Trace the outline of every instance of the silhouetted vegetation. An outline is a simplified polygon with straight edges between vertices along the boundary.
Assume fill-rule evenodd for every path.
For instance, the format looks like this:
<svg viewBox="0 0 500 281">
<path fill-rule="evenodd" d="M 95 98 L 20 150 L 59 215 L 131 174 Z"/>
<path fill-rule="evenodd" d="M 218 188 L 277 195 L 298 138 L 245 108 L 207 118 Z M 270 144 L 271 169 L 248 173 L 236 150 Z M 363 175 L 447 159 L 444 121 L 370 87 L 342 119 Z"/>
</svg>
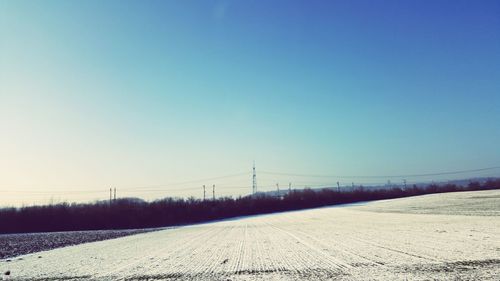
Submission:
<svg viewBox="0 0 500 281">
<path fill-rule="evenodd" d="M 65 203 L 53 205 L 0 209 L 0 233 L 46 232 L 57 231 L 142 228 L 161 227 L 203 222 L 220 219 L 242 216 L 268 213 L 366 201 L 397 198 L 434 193 L 494 189 L 500 189 L 500 178 L 483 183 L 473 182 L 466 186 L 458 186 L 454 184 L 438 185 L 434 184 L 424 187 L 413 186 L 405 189 L 399 188 L 370 190 L 361 187 L 351 191 L 343 191 L 339 192 L 330 188 L 319 190 L 308 189 L 292 191 L 281 196 L 267 196 L 263 194 L 259 195 L 235 198 L 224 198 L 204 201 L 192 198 L 187 199 L 167 198 L 151 202 L 146 202 L 138 200 L 119 199 L 110 203 L 99 202 L 92 204 L 69 204 Z"/>
</svg>

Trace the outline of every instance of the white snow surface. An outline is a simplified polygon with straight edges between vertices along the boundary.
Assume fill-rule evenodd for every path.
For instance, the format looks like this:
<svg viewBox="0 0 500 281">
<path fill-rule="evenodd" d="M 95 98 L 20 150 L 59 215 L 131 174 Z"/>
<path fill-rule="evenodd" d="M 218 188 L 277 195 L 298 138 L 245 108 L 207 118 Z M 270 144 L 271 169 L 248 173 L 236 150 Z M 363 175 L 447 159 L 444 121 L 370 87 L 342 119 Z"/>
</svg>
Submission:
<svg viewBox="0 0 500 281">
<path fill-rule="evenodd" d="M 11 280 L 500 280 L 500 190 L 439 194 L 375 202 L 360 206 L 338 206 L 249 217 L 175 228 L 109 240 L 56 249 L 27 255 L 7 261 L 0 261 L 1 273 L 11 270 Z"/>
</svg>

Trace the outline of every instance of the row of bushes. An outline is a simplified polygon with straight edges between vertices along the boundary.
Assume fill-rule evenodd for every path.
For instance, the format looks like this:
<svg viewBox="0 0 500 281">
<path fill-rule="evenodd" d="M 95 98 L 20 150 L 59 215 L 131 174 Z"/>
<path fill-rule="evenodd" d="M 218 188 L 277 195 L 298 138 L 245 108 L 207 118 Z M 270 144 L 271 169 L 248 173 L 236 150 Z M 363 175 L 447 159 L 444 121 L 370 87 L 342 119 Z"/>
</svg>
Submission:
<svg viewBox="0 0 500 281">
<path fill-rule="evenodd" d="M 361 187 L 351 191 L 337 191 L 333 189 L 291 191 L 281 196 L 267 196 L 263 194 L 236 198 L 224 198 L 207 201 L 191 198 L 187 199 L 173 198 L 167 198 L 151 202 L 123 199 L 107 203 L 101 202 L 90 204 L 69 204 L 65 203 L 53 205 L 0 209 L 0 233 L 46 232 L 57 231 L 142 228 L 159 227 L 187 224 L 240 216 L 268 213 L 366 201 L 405 197 L 433 193 L 495 189 L 500 189 L 500 178 L 483 183 L 473 182 L 466 186 L 458 186 L 454 184 L 438 185 L 434 184 L 423 187 L 414 186 L 406 189 L 399 188 L 370 190 Z"/>
</svg>

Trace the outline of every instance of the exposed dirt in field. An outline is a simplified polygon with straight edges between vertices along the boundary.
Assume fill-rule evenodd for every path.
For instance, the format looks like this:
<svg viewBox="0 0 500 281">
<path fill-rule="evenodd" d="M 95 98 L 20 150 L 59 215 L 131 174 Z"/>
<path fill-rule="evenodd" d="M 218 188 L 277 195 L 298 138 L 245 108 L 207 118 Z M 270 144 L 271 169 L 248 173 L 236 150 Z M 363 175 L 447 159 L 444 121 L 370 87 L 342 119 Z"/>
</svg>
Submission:
<svg viewBox="0 0 500 281">
<path fill-rule="evenodd" d="M 153 229 L 138 229 L 136 230 L 109 230 L 87 231 L 56 232 L 46 233 L 7 234 L 0 234 L 0 259 L 12 258 L 17 256 L 73 245 L 104 240 L 153 231 Z"/>
</svg>

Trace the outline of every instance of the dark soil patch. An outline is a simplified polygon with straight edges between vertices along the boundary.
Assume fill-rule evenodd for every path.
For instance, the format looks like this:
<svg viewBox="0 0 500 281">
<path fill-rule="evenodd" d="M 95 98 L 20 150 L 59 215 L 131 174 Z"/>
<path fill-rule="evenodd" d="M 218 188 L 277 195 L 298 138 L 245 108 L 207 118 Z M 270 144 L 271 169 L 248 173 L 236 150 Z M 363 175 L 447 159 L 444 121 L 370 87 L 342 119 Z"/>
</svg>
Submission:
<svg viewBox="0 0 500 281">
<path fill-rule="evenodd" d="M 37 252 L 68 246 L 91 242 L 99 241 L 121 237 L 136 234 L 158 230 L 160 229 L 138 229 L 134 230 L 109 230 L 87 231 L 54 232 L 42 233 L 7 234 L 0 235 L 0 259 L 11 258 L 22 255 Z M 43 258 L 42 254 L 37 258 Z"/>
</svg>

